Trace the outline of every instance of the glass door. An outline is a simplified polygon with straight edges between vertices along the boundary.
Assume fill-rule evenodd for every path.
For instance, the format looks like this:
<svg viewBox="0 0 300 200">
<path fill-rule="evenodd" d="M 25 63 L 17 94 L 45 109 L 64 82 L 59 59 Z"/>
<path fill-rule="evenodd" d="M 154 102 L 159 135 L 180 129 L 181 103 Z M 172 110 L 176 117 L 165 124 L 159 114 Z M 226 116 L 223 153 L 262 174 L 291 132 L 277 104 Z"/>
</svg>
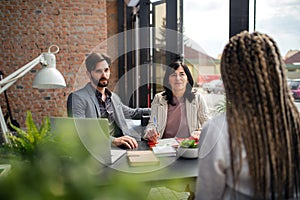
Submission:
<svg viewBox="0 0 300 200">
<path fill-rule="evenodd" d="M 131 78 L 127 78 L 128 88 L 132 91 L 130 96 L 129 105 L 132 107 L 150 107 L 153 98 L 156 93 L 163 90 L 163 77 L 165 72 L 166 66 L 180 54 L 182 54 L 182 38 L 180 33 L 182 33 L 182 0 L 167 0 L 157 1 L 151 0 L 149 5 L 149 0 L 140 0 L 132 9 L 126 8 L 126 22 L 131 21 L 126 25 L 127 33 L 126 32 L 127 38 L 132 38 L 131 40 L 123 41 L 125 48 L 132 47 L 133 51 L 127 51 L 125 62 Z"/>
<path fill-rule="evenodd" d="M 166 0 L 162 1 L 156 1 L 152 3 L 152 42 L 152 49 L 151 53 L 152 58 L 151 89 L 151 101 L 157 92 L 163 91 L 163 79 L 165 72 L 167 66 L 173 61 L 177 59 L 179 55 L 183 54 L 182 39 L 182 23 L 183 19 L 182 12 L 183 14 L 182 7 L 183 5 L 182 0 Z"/>
<path fill-rule="evenodd" d="M 152 80 L 152 92 L 151 99 L 153 99 L 154 95 L 158 92 L 162 91 L 163 89 L 163 76 L 165 71 L 166 61 L 166 2 L 164 1 L 158 1 L 160 2 L 153 3 L 152 6 L 152 25 L 153 29 L 152 34 L 152 41 L 153 45 L 152 50 L 153 57 Z"/>
</svg>

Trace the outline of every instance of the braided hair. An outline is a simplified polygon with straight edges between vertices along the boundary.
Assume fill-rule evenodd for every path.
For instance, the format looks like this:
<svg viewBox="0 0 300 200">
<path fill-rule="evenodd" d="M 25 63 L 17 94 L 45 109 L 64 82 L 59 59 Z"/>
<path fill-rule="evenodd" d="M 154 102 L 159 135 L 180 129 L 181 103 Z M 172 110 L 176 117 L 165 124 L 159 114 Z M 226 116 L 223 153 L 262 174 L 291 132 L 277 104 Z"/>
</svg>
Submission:
<svg viewBox="0 0 300 200">
<path fill-rule="evenodd" d="M 256 197 L 260 199 L 276 199 L 291 198 L 296 193 L 298 198 L 300 195 L 300 155 L 300 118 L 298 110 L 293 101 L 286 79 L 285 70 L 285 66 L 276 43 L 272 38 L 265 34 L 255 32 L 251 34 L 246 31 L 244 31 L 232 37 L 224 49 L 221 61 L 221 73 L 224 84 L 226 95 L 226 106 L 227 110 L 226 114 L 230 140 L 231 164 L 231 168 L 233 176 L 234 186 L 238 180 L 242 164 L 242 149 L 244 148 L 246 152 L 250 175 L 253 180 Z"/>
</svg>

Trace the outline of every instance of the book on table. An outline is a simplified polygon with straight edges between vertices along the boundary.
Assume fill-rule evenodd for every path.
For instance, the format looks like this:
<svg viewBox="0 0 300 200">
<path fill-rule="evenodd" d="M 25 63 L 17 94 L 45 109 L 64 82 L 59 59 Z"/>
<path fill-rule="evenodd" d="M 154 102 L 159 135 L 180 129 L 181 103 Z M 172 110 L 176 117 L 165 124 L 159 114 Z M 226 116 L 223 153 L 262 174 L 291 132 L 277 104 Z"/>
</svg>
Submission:
<svg viewBox="0 0 300 200">
<path fill-rule="evenodd" d="M 170 146 L 176 148 L 180 145 L 179 144 L 177 140 L 175 139 L 177 138 L 166 138 L 162 139 L 159 139 L 155 145 L 156 147 L 159 146 Z"/>
<path fill-rule="evenodd" d="M 167 138 L 165 139 L 159 139 L 156 144 L 151 147 L 155 155 L 157 155 L 159 157 L 163 157 L 176 156 L 177 152 L 177 150 L 176 150 L 179 145 L 179 144 L 175 138 Z"/>
<path fill-rule="evenodd" d="M 151 150 L 141 150 L 137 151 L 127 151 L 127 155 L 130 167 L 131 166 L 142 166 L 155 165 L 159 165 L 160 163 L 160 161 L 156 156 Z"/>
<path fill-rule="evenodd" d="M 156 156 L 161 157 L 177 156 L 176 155 L 177 151 L 176 150 L 174 147 L 170 146 L 154 146 L 156 147 L 152 147 L 153 152 Z"/>
</svg>

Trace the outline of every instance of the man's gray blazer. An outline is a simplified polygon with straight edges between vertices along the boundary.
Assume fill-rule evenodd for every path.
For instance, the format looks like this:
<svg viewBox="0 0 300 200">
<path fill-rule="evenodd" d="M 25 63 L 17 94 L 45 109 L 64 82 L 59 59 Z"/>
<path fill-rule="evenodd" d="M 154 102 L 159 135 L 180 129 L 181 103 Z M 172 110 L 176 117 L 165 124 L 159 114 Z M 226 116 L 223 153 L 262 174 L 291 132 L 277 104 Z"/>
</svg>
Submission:
<svg viewBox="0 0 300 200">
<path fill-rule="evenodd" d="M 97 118 L 101 117 L 100 107 L 97 99 L 95 95 L 95 90 L 92 85 L 89 83 L 84 87 L 72 93 L 72 111 L 73 117 L 78 118 Z M 124 135 L 128 135 L 133 137 L 138 140 L 142 139 L 141 138 L 141 132 L 138 136 L 135 132 L 130 133 L 125 118 L 140 118 L 144 114 L 150 114 L 150 108 L 140 108 L 134 109 L 127 106 L 122 103 L 118 95 L 112 92 L 111 98 L 115 116 L 115 121 L 116 123 L 122 131 Z"/>
</svg>

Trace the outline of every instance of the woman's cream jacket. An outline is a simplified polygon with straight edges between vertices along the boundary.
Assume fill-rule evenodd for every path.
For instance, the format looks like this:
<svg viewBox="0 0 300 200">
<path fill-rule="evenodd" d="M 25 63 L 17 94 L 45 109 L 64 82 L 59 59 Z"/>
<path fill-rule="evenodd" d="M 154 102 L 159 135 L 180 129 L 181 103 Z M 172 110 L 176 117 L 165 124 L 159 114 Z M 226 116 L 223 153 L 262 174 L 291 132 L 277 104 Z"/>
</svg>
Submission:
<svg viewBox="0 0 300 200">
<path fill-rule="evenodd" d="M 195 130 L 200 130 L 205 121 L 206 121 L 210 118 L 208 112 L 208 108 L 205 100 L 202 94 L 198 91 L 194 89 L 195 95 L 195 96 L 191 103 L 188 99 L 185 100 L 186 110 L 186 114 L 188 126 L 190 132 L 190 136 Z M 160 133 L 160 138 L 162 138 L 164 131 L 166 127 L 167 120 L 168 106 L 167 99 L 166 101 L 165 96 L 162 96 L 163 92 L 161 92 L 156 94 L 152 102 L 151 107 L 151 114 L 148 125 L 147 126 L 145 130 L 145 137 L 147 132 L 147 131 L 156 127 L 157 128 L 157 132 Z M 156 125 L 154 122 L 154 115 L 156 118 Z"/>
</svg>

